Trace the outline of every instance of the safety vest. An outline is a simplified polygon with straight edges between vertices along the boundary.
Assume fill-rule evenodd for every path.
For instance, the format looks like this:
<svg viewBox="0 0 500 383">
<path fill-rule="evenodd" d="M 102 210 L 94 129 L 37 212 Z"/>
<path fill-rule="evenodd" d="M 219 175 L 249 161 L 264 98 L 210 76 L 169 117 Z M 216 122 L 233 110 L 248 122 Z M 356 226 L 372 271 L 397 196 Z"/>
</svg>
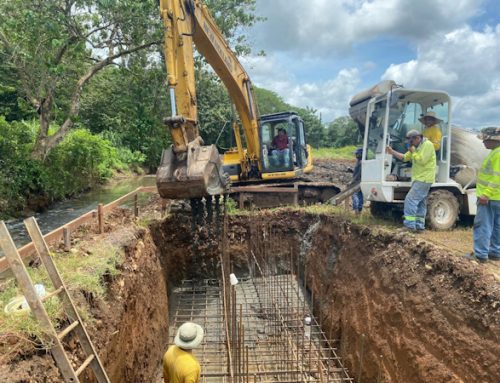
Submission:
<svg viewBox="0 0 500 383">
<path fill-rule="evenodd" d="M 500 200 L 500 147 L 493 149 L 483 162 L 478 175 L 476 186 L 476 192 L 478 197 L 482 196 L 486 196 L 488 199 L 498 201 Z"/>
<path fill-rule="evenodd" d="M 435 182 L 436 166 L 436 156 L 433 144 L 427 139 L 423 137 L 423 140 L 413 153 L 409 151 L 404 154 L 403 161 L 407 162 L 412 161 L 412 181 L 418 181 L 432 184 Z"/>
</svg>

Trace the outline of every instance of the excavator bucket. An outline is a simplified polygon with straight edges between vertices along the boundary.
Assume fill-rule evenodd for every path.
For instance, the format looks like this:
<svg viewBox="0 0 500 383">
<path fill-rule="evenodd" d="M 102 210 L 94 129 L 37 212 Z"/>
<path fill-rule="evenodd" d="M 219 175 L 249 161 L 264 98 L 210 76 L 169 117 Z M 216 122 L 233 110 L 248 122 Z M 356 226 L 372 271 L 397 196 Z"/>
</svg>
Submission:
<svg viewBox="0 0 500 383">
<path fill-rule="evenodd" d="M 229 188 L 229 177 L 223 171 L 221 158 L 215 145 L 203 146 L 191 143 L 188 146 L 187 152 L 181 153 L 174 153 L 172 147 L 163 151 L 161 162 L 156 175 L 157 188 L 159 193 L 162 198 L 171 199 L 183 199 L 202 198 L 207 196 L 223 194 Z"/>
</svg>

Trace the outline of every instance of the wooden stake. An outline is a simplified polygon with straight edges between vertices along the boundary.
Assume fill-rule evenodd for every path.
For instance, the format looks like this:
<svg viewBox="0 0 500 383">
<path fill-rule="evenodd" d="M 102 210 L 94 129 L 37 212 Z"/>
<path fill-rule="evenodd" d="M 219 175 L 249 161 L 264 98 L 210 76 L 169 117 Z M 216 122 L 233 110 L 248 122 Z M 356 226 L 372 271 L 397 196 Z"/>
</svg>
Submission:
<svg viewBox="0 0 500 383">
<path fill-rule="evenodd" d="M 63 230 L 64 252 L 65 250 L 66 252 L 70 251 L 71 245 L 70 231 L 69 227 L 64 227 Z"/>
<path fill-rule="evenodd" d="M 104 231 L 104 210 L 103 205 L 101 202 L 98 206 L 98 224 L 99 232 L 101 235 Z"/>
<path fill-rule="evenodd" d="M 135 194 L 134 197 L 134 216 L 137 218 L 139 214 L 138 201 L 138 194 Z"/>
</svg>

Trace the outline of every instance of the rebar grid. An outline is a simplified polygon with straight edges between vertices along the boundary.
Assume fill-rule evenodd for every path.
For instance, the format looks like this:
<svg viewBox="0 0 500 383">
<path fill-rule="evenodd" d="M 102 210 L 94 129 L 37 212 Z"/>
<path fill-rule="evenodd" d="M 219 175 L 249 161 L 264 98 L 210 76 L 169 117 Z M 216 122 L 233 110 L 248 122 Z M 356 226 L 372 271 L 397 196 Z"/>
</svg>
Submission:
<svg viewBox="0 0 500 383">
<path fill-rule="evenodd" d="M 250 276 L 240 279 L 238 285 L 229 287 L 232 307 L 230 317 L 225 322 L 223 312 L 222 286 L 215 280 L 193 281 L 184 281 L 180 287 L 174 290 L 173 304 L 174 308 L 171 327 L 172 342 L 177 328 L 186 321 L 192 321 L 203 326 L 206 334 L 201 346 L 194 352 L 200 362 L 202 371 L 201 382 L 261 383 L 276 382 L 288 383 L 311 382 L 348 382 L 352 381 L 347 374 L 329 341 L 312 315 L 303 289 L 294 275 Z M 230 369 L 228 349 L 232 350 L 232 364 Z M 312 318 L 309 326 L 305 321 L 306 316 Z M 226 324 L 229 330 L 229 340 L 226 335 Z M 227 348 L 227 339 L 232 346 Z M 252 264 L 258 269 L 258 263 Z"/>
<path fill-rule="evenodd" d="M 227 364 L 225 359 L 220 356 L 227 354 L 226 341 L 226 337 L 224 334 L 224 328 L 225 324 L 223 312 L 222 291 L 219 281 L 206 279 L 202 281 L 184 280 L 179 288 L 174 289 L 172 298 L 173 314 L 170 321 L 170 329 L 171 343 L 173 344 L 177 328 L 183 323 L 187 321 L 195 322 L 203 327 L 205 331 L 205 336 L 199 348 L 196 349 L 196 355 L 200 363 L 203 372 L 209 374 L 225 374 L 227 371 Z M 204 382 L 214 382 L 217 380 L 201 380 Z M 228 380 L 222 380 L 224 383 Z"/>
<path fill-rule="evenodd" d="M 201 365 L 201 383 L 272 383 L 276 382 L 289 383 L 317 382 L 322 383 L 353 382 L 333 346 L 335 342 L 327 337 L 313 314 L 314 297 L 308 295 L 306 285 L 308 278 L 305 256 L 284 244 L 288 243 L 279 229 L 262 226 L 251 228 L 251 237 L 246 262 L 248 273 L 232 286 L 230 282 L 230 273 L 233 268 L 228 249 L 228 217 L 224 214 L 220 261 L 221 280 L 185 281 L 174 291 L 173 304 L 173 317 L 170 325 L 172 341 L 178 327 L 188 320 L 202 325 L 206 334 L 200 348 L 193 350 Z"/>
</svg>

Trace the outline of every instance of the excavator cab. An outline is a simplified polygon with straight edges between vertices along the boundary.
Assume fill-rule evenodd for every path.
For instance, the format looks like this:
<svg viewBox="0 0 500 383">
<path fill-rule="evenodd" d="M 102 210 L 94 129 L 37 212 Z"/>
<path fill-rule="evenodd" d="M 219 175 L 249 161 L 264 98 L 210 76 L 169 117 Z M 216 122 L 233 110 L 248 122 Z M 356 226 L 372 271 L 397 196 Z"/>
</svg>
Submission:
<svg viewBox="0 0 500 383">
<path fill-rule="evenodd" d="M 294 112 L 285 112 L 261 116 L 259 123 L 259 131 L 261 146 L 261 157 L 262 173 L 276 173 L 293 172 L 304 169 L 308 164 L 309 151 L 305 140 L 304 125 L 303 120 Z"/>
</svg>

